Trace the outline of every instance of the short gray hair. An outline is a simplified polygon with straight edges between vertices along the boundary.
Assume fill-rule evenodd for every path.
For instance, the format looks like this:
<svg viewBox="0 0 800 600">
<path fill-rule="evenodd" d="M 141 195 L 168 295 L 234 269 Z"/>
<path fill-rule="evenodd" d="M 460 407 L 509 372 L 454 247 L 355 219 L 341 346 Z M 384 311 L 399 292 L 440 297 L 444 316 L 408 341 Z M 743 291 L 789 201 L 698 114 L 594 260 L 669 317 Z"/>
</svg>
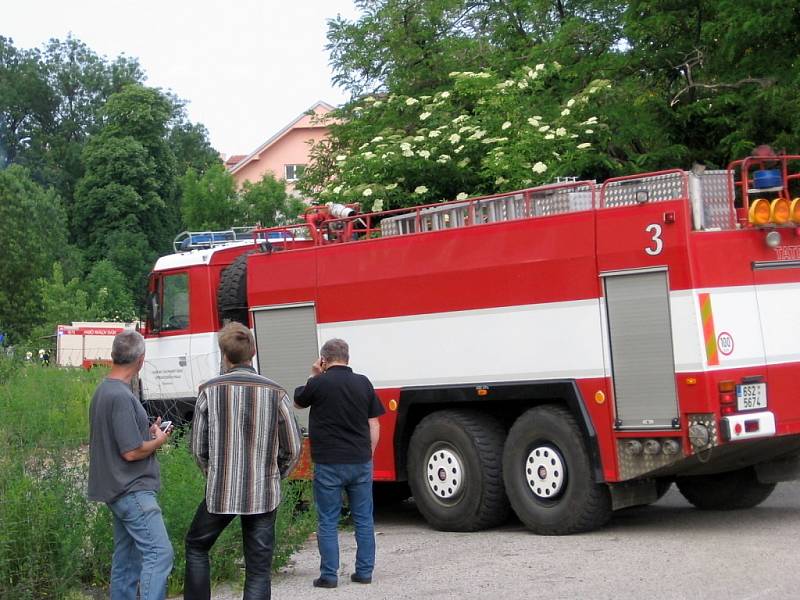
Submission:
<svg viewBox="0 0 800 600">
<path fill-rule="evenodd" d="M 347 364 L 349 361 L 349 346 L 343 339 L 335 338 L 325 342 L 320 351 L 321 357 L 327 362 L 341 362 Z"/>
<path fill-rule="evenodd" d="M 113 363 L 117 365 L 126 365 L 134 363 L 137 360 L 145 353 L 145 341 L 142 335 L 136 331 L 132 330 L 125 330 L 114 337 L 111 355 Z"/>
</svg>

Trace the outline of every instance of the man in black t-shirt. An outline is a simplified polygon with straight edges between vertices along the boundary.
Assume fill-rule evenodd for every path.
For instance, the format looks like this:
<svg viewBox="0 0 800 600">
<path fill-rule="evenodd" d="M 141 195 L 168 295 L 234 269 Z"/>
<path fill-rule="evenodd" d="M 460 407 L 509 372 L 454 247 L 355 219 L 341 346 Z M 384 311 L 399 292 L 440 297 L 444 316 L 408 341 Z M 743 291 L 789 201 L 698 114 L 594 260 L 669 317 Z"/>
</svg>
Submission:
<svg viewBox="0 0 800 600">
<path fill-rule="evenodd" d="M 346 491 L 354 524 L 357 547 L 355 571 L 351 576 L 352 582 L 371 583 L 375 559 L 372 489 L 372 456 L 378 443 L 380 427 L 378 419 L 385 411 L 367 377 L 354 373 L 349 366 L 349 347 L 343 339 L 332 339 L 325 343 L 320 352 L 320 358 L 313 364 L 308 382 L 295 390 L 295 405 L 300 408 L 310 407 L 309 428 L 312 459 L 315 465 L 313 488 L 318 517 L 317 539 L 320 556 L 320 577 L 313 581 L 314 587 L 333 588 L 338 584 L 339 555 L 337 527 L 342 505 L 342 491 Z"/>
</svg>

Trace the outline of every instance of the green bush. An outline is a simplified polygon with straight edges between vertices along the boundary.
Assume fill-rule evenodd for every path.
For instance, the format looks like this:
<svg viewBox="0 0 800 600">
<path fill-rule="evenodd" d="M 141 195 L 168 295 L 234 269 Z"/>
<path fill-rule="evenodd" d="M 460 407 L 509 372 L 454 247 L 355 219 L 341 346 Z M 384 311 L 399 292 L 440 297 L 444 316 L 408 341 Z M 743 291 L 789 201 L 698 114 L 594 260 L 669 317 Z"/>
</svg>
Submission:
<svg viewBox="0 0 800 600">
<path fill-rule="evenodd" d="M 5 383 L 0 382 L 0 425 L 12 446 L 20 448 L 70 448 L 77 449 L 88 443 L 88 409 L 92 394 L 96 386 L 107 371 L 102 368 L 85 371 L 81 369 L 67 369 L 22 363 Z"/>
<path fill-rule="evenodd" d="M 20 367 L 22 362 L 11 357 L 5 356 L 4 349 L 0 348 L 0 385 L 2 385 L 12 377 Z"/>
<path fill-rule="evenodd" d="M 74 597 L 83 589 L 108 586 L 113 546 L 112 520 L 108 507 L 87 501 L 85 494 L 87 473 L 88 408 L 93 390 L 103 373 L 22 365 L 0 386 L 0 560 L 0 597 L 27 600 Z M 175 564 L 169 583 L 170 594 L 181 593 L 185 566 L 184 537 L 205 490 L 204 478 L 190 455 L 187 438 L 177 435 L 159 451 L 162 485 L 159 501 L 175 552 Z M 310 503 L 310 483 L 293 481 L 283 483 L 283 500 L 277 516 L 274 568 L 279 569 L 315 527 L 315 513 L 301 508 Z M 215 545 L 211 555 L 213 581 L 240 580 L 243 576 L 241 531 L 238 522 L 228 527 Z"/>
<path fill-rule="evenodd" d="M 82 486 L 85 469 L 68 467 L 59 459 L 58 452 L 33 454 L 17 452 L 7 447 L 2 450 L 7 459 L 0 467 L 0 496 L 4 499 L 0 504 L 0 597 L 21 599 L 58 598 L 74 587 L 80 577 L 87 539 L 84 526 L 90 511 Z"/>
</svg>

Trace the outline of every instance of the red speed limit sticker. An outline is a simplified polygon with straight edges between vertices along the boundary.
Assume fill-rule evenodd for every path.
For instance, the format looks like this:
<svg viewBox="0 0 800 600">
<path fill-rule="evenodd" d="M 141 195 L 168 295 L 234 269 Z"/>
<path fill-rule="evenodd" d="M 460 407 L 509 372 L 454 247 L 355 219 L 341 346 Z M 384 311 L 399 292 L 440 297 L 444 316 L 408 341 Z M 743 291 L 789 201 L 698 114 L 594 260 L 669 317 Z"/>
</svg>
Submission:
<svg viewBox="0 0 800 600">
<path fill-rule="evenodd" d="M 726 356 L 731 355 L 734 349 L 734 342 L 733 338 L 731 334 L 727 332 L 721 332 L 717 338 L 717 345 L 720 353 Z"/>
</svg>

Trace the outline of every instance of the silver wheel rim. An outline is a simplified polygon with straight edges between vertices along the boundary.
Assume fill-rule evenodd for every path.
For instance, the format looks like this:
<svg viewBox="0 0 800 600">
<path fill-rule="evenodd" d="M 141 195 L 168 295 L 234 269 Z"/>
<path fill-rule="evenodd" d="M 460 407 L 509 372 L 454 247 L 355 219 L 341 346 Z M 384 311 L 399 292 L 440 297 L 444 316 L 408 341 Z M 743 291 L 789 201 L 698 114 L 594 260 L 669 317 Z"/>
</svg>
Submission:
<svg viewBox="0 0 800 600">
<path fill-rule="evenodd" d="M 554 447 L 547 445 L 542 445 L 534 448 L 528 455 L 525 466 L 525 477 L 531 490 L 536 497 L 544 500 L 555 498 L 562 492 L 566 479 L 565 465 L 562 456 Z"/>
<path fill-rule="evenodd" d="M 426 472 L 425 476 L 431 492 L 436 498 L 442 501 L 452 500 L 459 495 L 463 484 L 463 470 L 460 457 L 449 448 L 441 447 L 436 449 L 430 454 L 426 463 Z"/>
</svg>

